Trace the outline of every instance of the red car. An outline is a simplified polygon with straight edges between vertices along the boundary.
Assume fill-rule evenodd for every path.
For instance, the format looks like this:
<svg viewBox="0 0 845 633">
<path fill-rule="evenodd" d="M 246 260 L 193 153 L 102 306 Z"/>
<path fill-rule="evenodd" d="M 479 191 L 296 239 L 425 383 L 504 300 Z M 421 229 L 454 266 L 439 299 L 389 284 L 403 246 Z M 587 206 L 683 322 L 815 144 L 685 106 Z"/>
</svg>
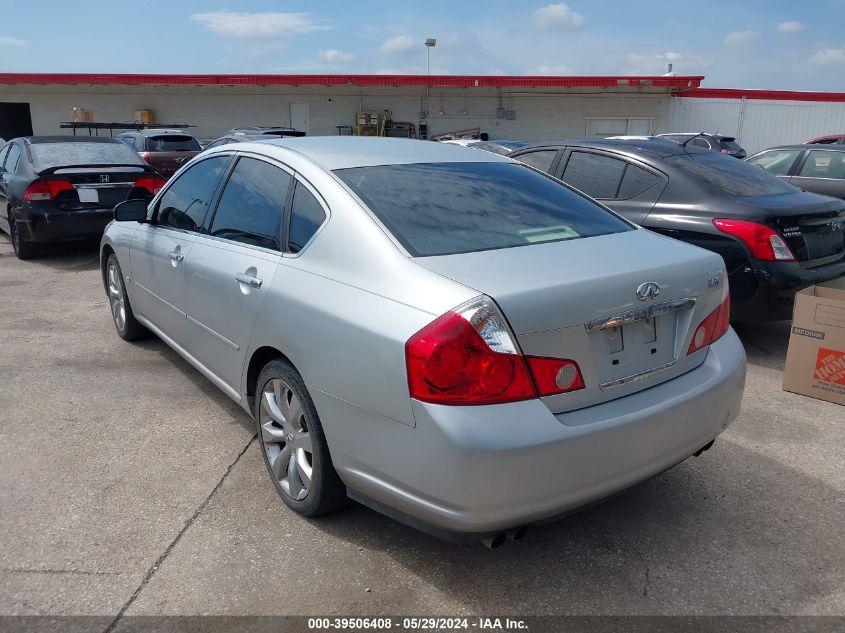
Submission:
<svg viewBox="0 0 845 633">
<path fill-rule="evenodd" d="M 142 158 L 162 175 L 165 179 L 169 179 L 181 166 L 202 150 L 201 145 L 197 139 L 181 130 L 147 129 L 143 130 L 121 133 L 116 138 L 126 144 L 139 153 Z"/>
<path fill-rule="evenodd" d="M 834 135 L 828 135 L 817 137 L 806 141 L 802 144 L 845 144 L 845 134 L 836 134 Z"/>
</svg>

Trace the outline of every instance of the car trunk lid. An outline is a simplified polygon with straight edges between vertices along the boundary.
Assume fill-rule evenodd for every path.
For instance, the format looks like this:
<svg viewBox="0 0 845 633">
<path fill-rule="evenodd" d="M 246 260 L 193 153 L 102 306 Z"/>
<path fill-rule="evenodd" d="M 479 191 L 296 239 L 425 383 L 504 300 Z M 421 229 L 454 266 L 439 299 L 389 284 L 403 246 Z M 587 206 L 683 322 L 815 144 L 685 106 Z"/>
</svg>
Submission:
<svg viewBox="0 0 845 633">
<path fill-rule="evenodd" d="M 797 260 L 807 267 L 819 266 L 833 262 L 845 256 L 845 205 L 842 200 L 805 192 L 797 192 L 793 194 L 774 195 L 740 199 L 742 202 L 767 214 L 766 224 L 778 231 L 784 238 Z"/>
<path fill-rule="evenodd" d="M 88 166 L 84 167 L 64 167 L 50 170 L 41 177 L 46 181 L 57 181 L 71 184 L 55 188 L 58 192 L 52 199 L 61 210 L 72 211 L 111 208 L 131 197 L 152 199 L 153 191 L 149 189 L 152 180 L 155 176 L 150 169 L 142 166 Z M 140 179 L 142 188 L 136 184 Z"/>
<path fill-rule="evenodd" d="M 723 264 L 719 256 L 643 230 L 639 230 L 583 239 L 539 244 L 530 246 L 415 259 L 418 264 L 492 297 L 503 311 L 525 355 L 571 359 L 578 363 L 587 385 L 581 390 L 542 399 L 556 413 L 606 401 L 658 384 L 699 366 L 706 352 L 686 355 L 693 329 L 721 303 L 726 281 Z"/>
</svg>

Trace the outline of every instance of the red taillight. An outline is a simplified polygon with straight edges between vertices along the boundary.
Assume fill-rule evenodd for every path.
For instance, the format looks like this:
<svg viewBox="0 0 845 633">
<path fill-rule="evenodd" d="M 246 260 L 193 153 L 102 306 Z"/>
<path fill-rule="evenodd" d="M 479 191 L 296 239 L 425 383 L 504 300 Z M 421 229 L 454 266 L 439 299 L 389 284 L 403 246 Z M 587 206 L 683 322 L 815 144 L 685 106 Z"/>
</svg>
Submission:
<svg viewBox="0 0 845 633">
<path fill-rule="evenodd" d="M 577 363 L 571 360 L 550 358 L 528 357 L 527 361 L 540 396 L 548 396 L 583 389 L 585 385 L 580 369 Z"/>
<path fill-rule="evenodd" d="M 752 257 L 764 261 L 795 261 L 795 257 L 782 237 L 775 231 L 766 225 L 750 221 L 729 219 L 714 219 L 713 224 L 721 231 L 737 238 L 744 243 L 751 253 Z"/>
<path fill-rule="evenodd" d="M 37 201 L 44 201 L 54 199 L 63 191 L 73 191 L 74 187 L 69 181 L 63 180 L 43 180 L 39 179 L 32 182 L 27 188 L 24 195 L 24 199 L 28 202 Z"/>
<path fill-rule="evenodd" d="M 524 357 L 520 354 L 501 314 L 490 299 L 482 297 L 466 303 L 441 316 L 411 337 L 405 345 L 408 381 L 411 397 L 427 402 L 450 405 L 496 404 L 553 395 L 584 388 L 584 381 L 577 363 L 567 359 Z"/>
<path fill-rule="evenodd" d="M 143 177 L 145 178 L 140 178 L 135 181 L 135 188 L 140 188 L 148 190 L 151 195 L 156 195 L 160 189 L 164 186 L 166 180 L 156 177 Z"/>
<path fill-rule="evenodd" d="M 456 312 L 448 312 L 412 336 L 405 346 L 409 388 L 411 397 L 427 402 L 451 405 L 469 405 L 503 403 L 538 397 L 523 357 L 515 353 L 493 351 L 469 321 Z"/>
<path fill-rule="evenodd" d="M 719 307 L 704 319 L 695 330 L 687 354 L 691 354 L 716 341 L 727 332 L 729 326 L 730 316 L 730 297 L 728 292 Z"/>
</svg>

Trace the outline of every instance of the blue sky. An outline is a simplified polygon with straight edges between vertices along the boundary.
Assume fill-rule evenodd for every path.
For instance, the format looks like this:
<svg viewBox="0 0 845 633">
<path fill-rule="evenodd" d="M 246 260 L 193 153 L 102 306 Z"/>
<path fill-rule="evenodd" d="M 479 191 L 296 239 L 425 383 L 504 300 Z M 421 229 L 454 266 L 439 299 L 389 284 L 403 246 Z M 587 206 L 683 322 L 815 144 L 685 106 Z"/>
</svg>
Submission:
<svg viewBox="0 0 845 633">
<path fill-rule="evenodd" d="M 286 2 L 223 0 L 216 2 L 143 0 L 132 2 L 44 0 L 26 3 L 0 0 L 0 72 L 272 73 L 426 73 L 425 37 L 437 37 L 437 45 L 431 52 L 432 73 L 455 74 L 662 74 L 671 61 L 677 74 L 705 74 L 705 86 L 845 91 L 845 0 L 667 1 L 573 0 L 567 4 L 543 2 L 429 0 L 425 2 L 340 1 Z"/>
</svg>

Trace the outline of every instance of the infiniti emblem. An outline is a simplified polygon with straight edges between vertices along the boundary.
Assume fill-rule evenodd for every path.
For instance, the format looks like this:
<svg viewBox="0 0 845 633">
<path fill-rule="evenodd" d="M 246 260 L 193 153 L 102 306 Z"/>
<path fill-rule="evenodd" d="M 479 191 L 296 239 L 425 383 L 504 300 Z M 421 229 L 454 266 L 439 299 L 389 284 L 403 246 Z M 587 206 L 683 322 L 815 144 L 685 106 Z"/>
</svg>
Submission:
<svg viewBox="0 0 845 633">
<path fill-rule="evenodd" d="M 660 294 L 660 288 L 658 284 L 654 282 L 644 282 L 638 286 L 636 293 L 637 297 L 640 301 L 653 300 Z"/>
</svg>

